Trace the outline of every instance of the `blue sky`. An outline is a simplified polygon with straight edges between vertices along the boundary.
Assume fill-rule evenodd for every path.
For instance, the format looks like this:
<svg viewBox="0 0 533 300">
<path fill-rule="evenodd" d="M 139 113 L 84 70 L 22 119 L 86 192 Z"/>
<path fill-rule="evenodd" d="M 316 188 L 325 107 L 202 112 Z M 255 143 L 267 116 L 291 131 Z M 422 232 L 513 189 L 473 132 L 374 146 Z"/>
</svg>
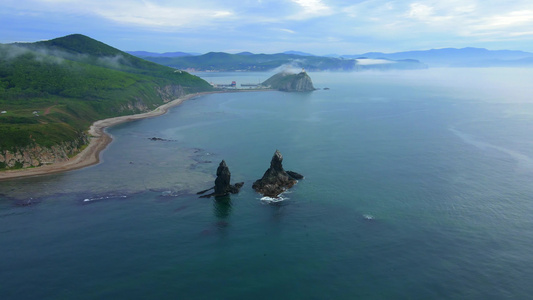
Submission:
<svg viewBox="0 0 533 300">
<path fill-rule="evenodd" d="M 123 50 L 141 50 L 157 52 L 179 51 L 204 53 L 209 51 L 271 53 L 295 50 L 318 54 L 358 54 L 372 51 L 391 52 L 451 47 L 482 47 L 494 50 L 501 49 L 523 50 L 533 52 L 533 0 L 402 0 L 398 1 L 384 0 L 351 1 L 335 0 L 191 0 L 184 1 L 146 0 L 2 0 L 0 4 L 0 43 L 27 42 L 50 39 L 74 33 L 81 33 Z"/>
</svg>

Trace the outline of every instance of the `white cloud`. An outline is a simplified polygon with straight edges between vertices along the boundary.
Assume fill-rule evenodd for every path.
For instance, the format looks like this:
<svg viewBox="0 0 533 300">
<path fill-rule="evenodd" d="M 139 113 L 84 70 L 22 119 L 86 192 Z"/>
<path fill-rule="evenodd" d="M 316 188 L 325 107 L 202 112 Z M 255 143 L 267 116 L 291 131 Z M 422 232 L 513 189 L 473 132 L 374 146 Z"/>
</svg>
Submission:
<svg viewBox="0 0 533 300">
<path fill-rule="evenodd" d="M 354 5 L 347 6 L 342 11 L 347 17 L 353 19 L 353 33 L 364 32 L 376 38 L 387 39 L 412 39 L 433 41 L 447 39 L 456 39 L 480 36 L 497 38 L 528 37 L 533 29 L 533 2 L 521 0 L 505 3 L 488 0 L 482 2 L 478 0 L 449 0 L 445 1 L 425 0 L 412 1 L 405 3 L 382 0 L 366 0 Z"/>
<path fill-rule="evenodd" d="M 514 11 L 504 14 L 500 15 L 496 15 L 481 19 L 480 29 L 502 29 L 511 27 L 522 26 L 529 26 L 529 28 L 533 28 L 533 10 L 523 10 L 519 11 Z"/>
<path fill-rule="evenodd" d="M 142 2 L 118 2 L 118 4 L 114 4 L 92 7 L 93 12 L 105 18 L 121 23 L 136 25 L 158 26 L 175 28 L 180 27 L 192 27 L 190 23 L 195 23 L 199 25 L 204 25 L 208 23 L 229 17 L 233 15 L 232 11 L 225 10 L 202 8 L 188 7 L 166 6 L 160 5 L 152 2 L 144 1 Z"/>
<path fill-rule="evenodd" d="M 525 36 L 533 36 L 533 31 L 530 31 L 526 32 L 513 32 L 509 34 L 514 37 Z"/>
<path fill-rule="evenodd" d="M 296 34 L 296 32 L 292 30 L 283 28 L 282 29 L 278 29 L 281 31 L 292 34 Z"/>
<path fill-rule="evenodd" d="M 325 4 L 323 4 L 321 0 L 291 0 L 295 3 L 296 3 L 302 7 L 303 7 L 306 13 L 320 13 L 323 11 L 329 10 L 329 6 L 328 8 Z"/>
<path fill-rule="evenodd" d="M 81 0 L 77 1 L 69 0 L 36 0 L 35 2 L 43 4 L 45 9 L 54 11 L 59 10 L 63 12 L 73 12 L 86 15 L 91 14 L 119 23 L 133 26 L 178 28 L 182 27 L 189 28 L 197 26 L 204 26 L 211 23 L 233 17 L 234 13 L 226 7 L 217 8 L 210 5 L 202 6 L 198 4 L 190 3 L 185 4 L 178 2 L 175 4 L 172 2 L 140 0 L 133 1 L 119 0 L 110 1 L 96 0 Z M 69 3 L 68 8 L 65 6 Z"/>
<path fill-rule="evenodd" d="M 533 42 L 533 0 L 516 0 L 505 2 L 498 0 L 360 0 L 353 1 L 343 0 L 194 0 L 2 0 L 0 11 L 0 33 L 6 36 L 6 27 L 11 33 L 10 39 L 20 39 L 23 29 L 9 28 L 13 22 L 7 20 L 18 18 L 33 28 L 52 29 L 60 28 L 61 35 L 70 30 L 90 34 L 100 29 L 100 36 L 109 35 L 103 30 L 115 30 L 127 35 L 134 32 L 135 36 L 127 36 L 131 40 L 137 40 L 141 31 L 146 36 L 160 34 L 177 40 L 179 36 L 171 33 L 180 32 L 180 42 L 187 40 L 199 44 L 215 43 L 213 39 L 223 35 L 226 42 L 230 38 L 234 47 L 245 49 L 257 44 L 260 49 L 267 43 L 273 47 L 297 43 L 298 47 L 310 46 L 330 49 L 323 52 L 336 52 L 335 48 L 353 45 L 371 50 L 379 50 L 376 46 L 389 49 L 397 47 L 408 48 L 421 48 L 464 45 L 481 46 L 481 41 L 519 41 L 518 46 Z M 119 26 L 109 26 L 110 21 Z M 98 26 L 90 27 L 92 21 Z"/>
<path fill-rule="evenodd" d="M 360 65 L 367 65 L 384 64 L 390 64 L 395 63 L 397 62 L 383 59 L 368 59 L 364 58 L 366 59 L 356 59 L 357 63 Z"/>
<path fill-rule="evenodd" d="M 410 9 L 409 14 L 408 12 L 409 17 L 422 20 L 426 20 L 434 14 L 434 8 L 421 3 L 413 3 L 411 4 L 410 5 Z"/>
<path fill-rule="evenodd" d="M 387 2 L 376 0 L 369 0 L 367 1 L 363 1 L 359 3 L 347 6 L 341 8 L 340 12 L 351 18 L 366 19 L 364 18 L 382 19 L 379 17 L 383 17 L 383 19 L 388 19 L 391 17 L 395 17 L 397 7 L 394 2 Z"/>
<path fill-rule="evenodd" d="M 288 18 L 299 20 L 311 18 L 321 16 L 326 16 L 332 14 L 332 9 L 326 5 L 320 0 L 290 0 L 294 3 L 298 4 L 302 10 L 291 16 Z"/>
</svg>

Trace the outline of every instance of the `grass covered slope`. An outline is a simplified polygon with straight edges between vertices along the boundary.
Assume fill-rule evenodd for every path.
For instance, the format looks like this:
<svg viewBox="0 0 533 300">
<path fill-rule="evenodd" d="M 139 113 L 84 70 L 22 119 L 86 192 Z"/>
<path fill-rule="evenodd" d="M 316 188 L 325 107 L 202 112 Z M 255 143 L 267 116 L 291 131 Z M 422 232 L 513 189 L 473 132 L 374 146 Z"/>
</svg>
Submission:
<svg viewBox="0 0 533 300">
<path fill-rule="evenodd" d="M 164 103 L 189 93 L 208 91 L 213 89 L 207 82 L 191 74 L 143 60 L 85 36 L 77 34 L 48 41 L 25 44 L 0 44 L 0 169 L 15 167 L 6 163 L 6 150 L 15 153 L 25 148 L 38 146 L 49 148 L 66 142 L 85 141 L 84 133 L 94 121 L 105 118 L 148 111 Z"/>
</svg>

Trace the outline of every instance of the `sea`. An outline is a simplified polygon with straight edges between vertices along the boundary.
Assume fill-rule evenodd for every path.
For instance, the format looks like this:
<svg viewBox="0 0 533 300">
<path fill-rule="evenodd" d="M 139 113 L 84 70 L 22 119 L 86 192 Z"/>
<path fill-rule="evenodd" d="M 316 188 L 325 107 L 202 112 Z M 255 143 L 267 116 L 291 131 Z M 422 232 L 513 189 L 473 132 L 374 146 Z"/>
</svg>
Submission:
<svg viewBox="0 0 533 300">
<path fill-rule="evenodd" d="M 66 173 L 0 182 L 0 299 L 531 299 L 533 290 L 533 68 L 432 68 L 425 70 L 373 72 L 309 72 L 317 91 L 302 93 L 270 91 L 228 92 L 194 97 L 164 115 L 117 125 L 107 130 L 114 140 L 101 154 L 100 164 Z M 276 149 L 282 152 L 284 169 L 299 172 L 306 177 L 277 199 L 262 197 L 250 187 L 265 172 Z M 223 198 L 200 198 L 196 193 L 214 186 L 215 172 L 222 159 L 229 165 L 232 182 L 245 182 L 240 193 Z M 274 73 L 239 73 L 196 73 L 210 83 L 258 83 Z"/>
</svg>

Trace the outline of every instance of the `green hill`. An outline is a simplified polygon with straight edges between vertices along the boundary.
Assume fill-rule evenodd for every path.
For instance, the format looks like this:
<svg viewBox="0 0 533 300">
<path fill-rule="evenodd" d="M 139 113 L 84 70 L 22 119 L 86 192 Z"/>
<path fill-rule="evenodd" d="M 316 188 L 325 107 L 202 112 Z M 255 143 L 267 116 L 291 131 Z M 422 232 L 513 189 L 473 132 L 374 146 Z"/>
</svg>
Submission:
<svg viewBox="0 0 533 300">
<path fill-rule="evenodd" d="M 48 148 L 55 146 L 74 143 L 79 146 L 87 141 L 85 132 L 94 121 L 105 118 L 142 112 L 151 110 L 164 103 L 189 93 L 208 91 L 213 89 L 208 83 L 196 76 L 138 58 L 83 35 L 77 34 L 46 41 L 24 44 L 0 44 L 0 169 L 23 167 L 23 163 L 8 163 L 7 156 L 14 155 L 29 147 Z"/>
<path fill-rule="evenodd" d="M 428 67 L 416 60 L 402 60 L 398 61 L 390 60 L 384 60 L 385 63 L 377 64 L 364 64 L 355 59 L 347 59 L 330 57 L 312 56 L 305 56 L 287 53 L 271 54 L 253 54 L 248 52 L 244 52 L 239 54 L 231 54 L 220 52 L 212 52 L 197 56 L 165 57 L 163 53 L 159 56 L 141 57 L 147 60 L 160 64 L 180 69 L 192 69 L 200 71 L 269 71 L 284 66 L 290 66 L 294 68 L 303 68 L 309 71 L 351 71 L 376 70 L 415 69 L 421 69 Z"/>
<path fill-rule="evenodd" d="M 306 72 L 301 72 L 297 74 L 286 72 L 281 72 L 272 76 L 261 84 L 264 86 L 282 91 L 291 92 L 307 92 L 315 90 L 311 79 Z"/>
<path fill-rule="evenodd" d="M 353 70 L 357 68 L 354 60 L 346 60 L 334 58 L 311 56 L 303 56 L 292 54 L 231 54 L 219 52 L 211 52 L 206 54 L 197 56 L 171 57 L 145 57 L 143 58 L 163 65 L 181 69 L 191 69 L 213 71 L 266 71 L 274 69 L 283 65 L 291 65 L 297 68 L 304 68 L 311 71 L 330 70 Z"/>
</svg>

